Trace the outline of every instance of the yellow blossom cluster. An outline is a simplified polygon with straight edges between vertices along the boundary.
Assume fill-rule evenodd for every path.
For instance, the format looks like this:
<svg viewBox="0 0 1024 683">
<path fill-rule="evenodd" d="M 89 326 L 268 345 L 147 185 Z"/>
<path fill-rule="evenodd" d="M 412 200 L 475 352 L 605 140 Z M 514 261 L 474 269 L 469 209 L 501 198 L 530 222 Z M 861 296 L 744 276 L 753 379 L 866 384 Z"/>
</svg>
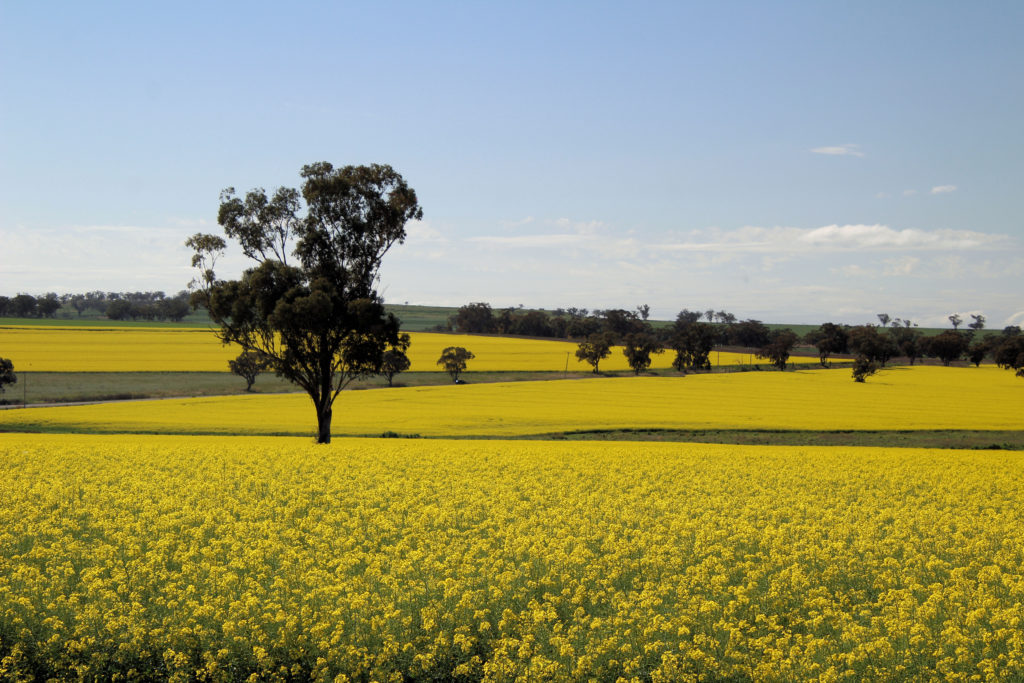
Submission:
<svg viewBox="0 0 1024 683">
<path fill-rule="evenodd" d="M 631 443 L 603 444 L 484 441 L 338 440 L 328 448 L 293 439 L 0 434 L 0 680 L 243 680 L 386 681 L 419 680 L 555 681 L 842 680 L 1020 680 L 1024 675 L 1024 460 L 1018 453 Z"/>
<path fill-rule="evenodd" d="M 210 329 L 196 328 L 58 327 L 23 326 L 0 326 L 0 348 L 19 370 L 62 372 L 227 372 L 227 361 L 240 354 L 239 346 L 222 346 Z M 441 371 L 436 362 L 446 346 L 464 346 L 476 356 L 468 368 L 469 372 L 524 371 L 538 372 L 589 371 L 592 367 L 576 359 L 577 344 L 565 341 L 412 332 L 409 353 L 411 371 L 424 372 Z M 713 351 L 709 361 L 715 366 L 767 363 L 749 354 Z M 602 371 L 624 371 L 630 369 L 620 347 L 599 365 Z M 653 356 L 653 369 L 671 368 L 673 352 Z M 790 361 L 796 364 L 817 364 L 818 358 L 793 356 Z"/>
<path fill-rule="evenodd" d="M 1011 374 L 993 367 L 957 368 L 921 366 L 886 369 L 863 384 L 853 382 L 846 371 L 820 371 L 723 373 L 674 377 L 634 377 L 413 387 L 343 393 L 334 408 L 334 433 L 341 435 L 378 435 L 386 431 L 427 436 L 513 436 L 596 429 L 731 429 L 847 430 L 1020 429 L 1024 406 L 1024 385 Z M 0 430 L 135 433 L 306 435 L 314 432 L 315 414 L 305 394 L 289 394 L 183 399 L 0 411 Z"/>
</svg>

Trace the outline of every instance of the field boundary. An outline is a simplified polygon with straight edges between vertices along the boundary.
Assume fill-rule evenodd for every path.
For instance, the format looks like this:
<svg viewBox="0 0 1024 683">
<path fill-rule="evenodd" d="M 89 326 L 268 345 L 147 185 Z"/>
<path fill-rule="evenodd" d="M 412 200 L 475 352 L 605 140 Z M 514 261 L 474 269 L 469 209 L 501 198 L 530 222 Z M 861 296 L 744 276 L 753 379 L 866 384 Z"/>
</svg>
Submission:
<svg viewBox="0 0 1024 683">
<path fill-rule="evenodd" d="M 333 438 L 486 441 L 502 440 L 555 441 L 663 442 L 767 446 L 912 448 L 955 450 L 985 450 L 1024 451 L 1024 430 L 798 430 L 682 429 L 639 428 L 635 429 L 600 429 L 516 435 L 475 434 L 471 435 L 426 435 L 388 431 L 377 433 L 334 433 Z M 307 435 L 296 431 L 274 430 L 256 433 L 236 433 L 214 430 L 132 429 L 113 429 L 93 428 L 81 429 L 28 425 L 18 429 L 7 429 L 0 426 L 0 434 L 69 434 L 198 436 L 315 438 L 312 429 Z"/>
</svg>

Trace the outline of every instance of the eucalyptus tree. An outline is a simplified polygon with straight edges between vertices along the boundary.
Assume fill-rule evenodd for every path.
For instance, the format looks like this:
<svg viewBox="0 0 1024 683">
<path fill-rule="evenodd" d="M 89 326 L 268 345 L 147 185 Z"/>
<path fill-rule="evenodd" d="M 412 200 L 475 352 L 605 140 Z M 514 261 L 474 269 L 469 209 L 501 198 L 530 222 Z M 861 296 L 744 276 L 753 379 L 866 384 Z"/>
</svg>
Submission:
<svg viewBox="0 0 1024 683">
<path fill-rule="evenodd" d="M 353 379 L 381 373 L 384 352 L 400 343 L 398 318 L 384 310 L 383 300 L 375 290 L 382 258 L 394 244 L 404 242 L 406 222 L 423 217 L 416 195 L 399 173 L 387 165 L 349 166 L 337 168 L 324 161 L 302 167 L 302 189 L 280 188 L 270 197 L 259 187 L 240 198 L 231 187 L 221 193 L 218 221 L 226 236 L 240 245 L 242 253 L 254 263 L 236 280 L 220 280 L 215 273 L 216 260 L 223 255 L 228 243 L 219 235 L 195 234 L 185 242 L 194 252 L 192 264 L 199 272 L 193 283 L 192 305 L 206 307 L 222 342 L 262 354 L 277 374 L 304 388 L 315 406 L 318 443 L 330 443 L 334 400 Z"/>
</svg>

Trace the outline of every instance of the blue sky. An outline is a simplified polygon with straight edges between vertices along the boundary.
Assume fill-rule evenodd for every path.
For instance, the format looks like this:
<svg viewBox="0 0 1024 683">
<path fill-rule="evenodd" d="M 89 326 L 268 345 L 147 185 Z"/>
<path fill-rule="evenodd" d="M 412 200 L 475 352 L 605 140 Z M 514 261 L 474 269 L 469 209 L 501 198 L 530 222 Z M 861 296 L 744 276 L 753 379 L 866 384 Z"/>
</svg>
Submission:
<svg viewBox="0 0 1024 683">
<path fill-rule="evenodd" d="M 670 318 L 683 307 L 724 309 L 771 322 L 872 322 L 878 312 L 938 325 L 951 313 L 984 312 L 991 327 L 1024 323 L 1024 231 L 1022 223 L 1024 74 L 1024 5 L 1018 2 L 596 3 L 235 3 L 128 3 L 0 4 L 0 293 L 184 288 L 191 278 L 183 240 L 195 231 L 214 231 L 219 190 L 299 184 L 298 168 L 312 161 L 392 164 L 417 191 L 425 216 L 385 260 L 380 284 L 387 301 L 447 305 L 486 300 L 495 306 L 651 307 L 657 317 Z M 241 271 L 244 260 L 228 259 L 224 276 Z"/>
</svg>

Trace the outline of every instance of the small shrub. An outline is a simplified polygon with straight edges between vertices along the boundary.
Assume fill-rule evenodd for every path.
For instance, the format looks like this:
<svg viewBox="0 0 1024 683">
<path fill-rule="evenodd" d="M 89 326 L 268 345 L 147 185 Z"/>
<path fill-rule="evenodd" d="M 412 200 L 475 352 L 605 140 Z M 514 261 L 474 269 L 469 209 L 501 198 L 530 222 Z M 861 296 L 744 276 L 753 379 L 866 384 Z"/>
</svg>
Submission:
<svg viewBox="0 0 1024 683">
<path fill-rule="evenodd" d="M 876 373 L 878 369 L 878 365 L 862 356 L 858 356 L 853 363 L 852 378 L 857 382 L 864 383 L 867 377 Z"/>
</svg>

